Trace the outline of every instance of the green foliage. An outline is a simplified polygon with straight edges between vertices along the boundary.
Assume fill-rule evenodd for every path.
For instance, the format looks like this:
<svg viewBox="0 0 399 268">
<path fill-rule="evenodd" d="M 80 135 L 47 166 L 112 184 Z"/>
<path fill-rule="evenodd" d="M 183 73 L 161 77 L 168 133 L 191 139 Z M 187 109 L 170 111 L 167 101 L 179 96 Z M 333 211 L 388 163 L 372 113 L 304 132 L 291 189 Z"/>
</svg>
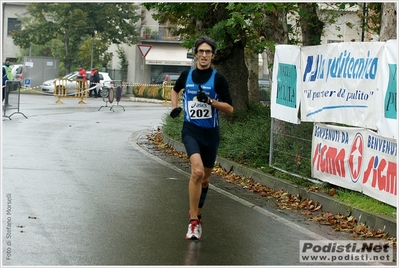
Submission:
<svg viewBox="0 0 399 268">
<path fill-rule="evenodd" d="M 305 177 L 311 177 L 310 171 L 311 163 L 311 146 L 313 127 L 313 123 L 303 122 L 299 125 L 291 124 L 284 124 L 284 133 L 273 133 L 273 147 L 277 150 L 273 150 L 273 165 L 281 168 L 289 172 Z"/>
<path fill-rule="evenodd" d="M 335 23 L 340 19 L 342 20 L 346 13 L 346 9 L 351 8 L 358 7 L 357 15 L 359 19 L 357 24 L 352 24 L 354 23 L 348 21 L 344 21 L 344 25 L 350 28 L 354 28 L 357 27 L 357 30 L 360 31 L 370 32 L 372 34 L 379 34 L 380 32 L 381 14 L 382 2 L 374 3 L 352 2 L 322 2 L 325 6 L 318 14 L 321 19 L 327 24 L 331 25 Z M 337 38 L 343 38 L 343 32 L 337 34 Z M 341 27 L 336 26 L 336 30 L 343 31 Z M 361 24 L 364 22 L 364 25 Z"/>
<path fill-rule="evenodd" d="M 146 86 L 143 92 L 143 97 L 147 98 L 149 95 L 149 91 L 151 90 L 151 86 Z"/>
<path fill-rule="evenodd" d="M 177 29 L 175 34 L 178 34 L 184 37 L 184 46 L 188 48 L 192 48 L 195 40 L 198 36 L 205 34 L 213 38 L 217 43 L 219 52 L 230 48 L 234 43 L 241 42 L 255 52 L 259 53 L 263 52 L 267 44 L 264 38 L 260 38 L 260 34 L 259 29 L 262 23 L 262 19 L 265 10 L 276 10 L 276 3 L 254 3 L 190 3 L 155 3 L 151 2 L 142 4 L 148 9 L 152 9 L 156 11 L 152 17 L 161 23 L 169 22 L 171 24 L 182 26 Z"/>
<path fill-rule="evenodd" d="M 352 204 L 356 208 L 366 210 L 366 211 L 395 218 L 396 218 L 396 213 L 397 209 L 387 204 L 381 202 L 358 192 L 348 190 L 343 188 L 339 188 L 338 193 L 334 196 L 339 200 L 348 204 Z"/>
<path fill-rule="evenodd" d="M 72 63 L 76 67 L 81 64 L 87 69 L 85 70 L 90 70 L 91 60 L 91 55 L 92 43 L 93 41 L 93 66 L 98 68 L 100 71 L 102 66 L 106 66 L 111 59 L 112 59 L 113 53 L 107 51 L 111 43 L 109 42 L 104 42 L 96 35 L 93 39 L 88 36 L 82 43 L 79 49 L 78 54 L 78 60 Z"/>
<path fill-rule="evenodd" d="M 120 68 L 124 68 L 128 63 L 128 62 L 127 58 L 126 53 L 123 48 L 124 47 L 118 46 L 117 50 L 117 54 L 120 61 Z"/>
<path fill-rule="evenodd" d="M 162 86 L 157 85 L 149 86 L 139 85 L 135 85 L 137 86 L 133 86 L 132 92 L 134 96 L 139 97 L 149 98 L 162 100 L 163 98 L 162 93 L 163 91 Z"/>
<path fill-rule="evenodd" d="M 219 154 L 235 161 L 256 168 L 267 167 L 269 159 L 270 127 L 270 109 L 261 105 L 262 104 L 250 104 L 247 111 L 239 111 L 234 113 L 232 123 L 224 122 L 221 123 L 221 141 L 219 149 Z"/>
<path fill-rule="evenodd" d="M 365 31 L 369 31 L 376 34 L 380 34 L 381 16 L 382 16 L 381 12 L 382 8 L 382 4 L 383 3 L 380 2 L 376 3 L 364 3 L 365 7 L 364 14 L 361 15 L 361 19 L 366 21 L 365 22 Z"/>
<path fill-rule="evenodd" d="M 272 170 L 268 166 L 269 157 L 270 109 L 259 104 L 252 104 L 248 107 L 248 111 L 239 111 L 234 113 L 233 123 L 221 120 L 221 141 L 219 147 L 219 155 L 223 157 L 228 158 L 243 164 L 266 171 Z M 167 113 L 164 118 L 164 123 L 162 128 L 164 133 L 177 140 L 181 141 L 180 133 L 184 116 L 180 115 L 178 118 L 172 119 Z"/>
<path fill-rule="evenodd" d="M 128 65 L 128 60 L 125 52 L 122 46 L 118 45 L 117 50 L 117 54 L 120 61 L 119 63 L 121 71 L 122 80 L 124 81 L 127 79 Z"/>
<path fill-rule="evenodd" d="M 161 87 L 160 86 L 158 90 L 157 99 L 158 99 L 162 100 L 163 98 L 163 88 Z"/>
<path fill-rule="evenodd" d="M 168 22 L 175 25 L 177 30 L 175 34 L 178 34 L 184 39 L 183 46 L 189 49 L 193 47 L 196 39 L 202 35 L 206 35 L 214 39 L 217 44 L 217 52 L 213 60 L 214 68 L 223 73 L 230 83 L 231 94 L 237 99 L 234 100 L 236 108 L 244 109 L 248 101 L 248 69 L 245 63 L 244 54 L 244 49 L 247 48 L 252 51 L 260 53 L 264 51 L 266 43 L 260 35 L 258 29 L 261 24 L 260 17 L 264 15 L 257 8 L 271 3 L 194 3 L 160 3 L 143 3 L 145 7 L 154 11 L 153 18 L 162 23 Z M 235 62 L 235 68 L 230 68 L 232 64 L 226 64 L 226 62 Z"/>
<path fill-rule="evenodd" d="M 136 85 L 133 85 L 132 88 L 132 93 L 135 97 L 139 97 L 138 91 L 139 91 L 140 86 Z"/>
<path fill-rule="evenodd" d="M 260 101 L 268 101 L 269 103 L 271 95 L 271 91 L 270 88 L 268 88 L 264 87 L 266 88 L 262 88 L 258 89 L 260 90 Z"/>
<path fill-rule="evenodd" d="M 35 45 L 47 45 L 57 39 L 61 44 L 51 47 L 51 54 L 55 56 L 57 54 L 65 64 L 65 67 L 68 72 L 73 65 L 83 64 L 89 66 L 91 55 L 91 40 L 93 32 L 93 26 L 96 32 L 94 40 L 95 44 L 94 62 L 100 63 L 108 63 L 111 55 L 106 53 L 106 51 L 111 43 L 120 44 L 122 43 L 130 45 L 138 43 L 139 35 L 137 28 L 135 24 L 139 19 L 140 15 L 136 13 L 138 6 L 130 3 L 90 3 L 86 2 L 78 3 L 73 3 L 61 2 L 55 3 L 40 2 L 27 4 L 28 16 L 19 17 L 22 24 L 21 30 L 13 32 L 12 38 L 15 44 L 25 48 Z"/>
<path fill-rule="evenodd" d="M 169 116 L 169 112 L 164 114 L 163 120 L 162 131 L 167 135 L 175 140 L 182 142 L 181 141 L 181 131 L 183 123 L 183 115 L 184 111 L 182 111 L 180 115 L 178 117 L 174 118 L 173 118 Z"/>
</svg>

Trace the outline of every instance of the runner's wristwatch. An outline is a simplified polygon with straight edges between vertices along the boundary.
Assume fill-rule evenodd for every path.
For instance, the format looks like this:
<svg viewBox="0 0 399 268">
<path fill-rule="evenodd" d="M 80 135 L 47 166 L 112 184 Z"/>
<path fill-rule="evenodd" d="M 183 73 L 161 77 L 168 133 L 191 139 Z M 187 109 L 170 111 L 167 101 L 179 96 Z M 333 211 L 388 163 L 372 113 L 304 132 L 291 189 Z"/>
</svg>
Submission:
<svg viewBox="0 0 399 268">
<path fill-rule="evenodd" d="M 213 105 L 212 104 L 214 100 L 210 98 L 210 99 L 208 103 L 209 105 Z"/>
</svg>

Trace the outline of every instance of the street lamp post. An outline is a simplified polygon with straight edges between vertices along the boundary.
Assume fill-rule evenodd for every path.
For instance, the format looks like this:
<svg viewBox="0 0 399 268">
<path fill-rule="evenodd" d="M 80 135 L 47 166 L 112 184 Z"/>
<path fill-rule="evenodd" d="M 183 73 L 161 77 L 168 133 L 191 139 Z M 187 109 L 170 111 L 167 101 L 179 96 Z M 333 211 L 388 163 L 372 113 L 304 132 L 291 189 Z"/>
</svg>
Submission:
<svg viewBox="0 0 399 268">
<path fill-rule="evenodd" d="M 91 54 L 91 64 L 90 69 L 94 68 L 93 67 L 93 52 L 94 40 L 95 30 L 94 25 L 91 30 L 92 37 L 92 41 Z"/>
</svg>

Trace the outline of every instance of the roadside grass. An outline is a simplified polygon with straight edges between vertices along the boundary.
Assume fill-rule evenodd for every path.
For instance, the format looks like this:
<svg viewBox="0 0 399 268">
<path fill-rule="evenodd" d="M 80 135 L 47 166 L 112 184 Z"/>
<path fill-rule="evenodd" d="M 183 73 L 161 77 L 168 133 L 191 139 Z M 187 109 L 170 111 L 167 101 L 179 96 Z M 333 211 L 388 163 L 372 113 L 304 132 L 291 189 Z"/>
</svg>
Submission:
<svg viewBox="0 0 399 268">
<path fill-rule="evenodd" d="M 272 175 L 279 178 L 288 180 L 298 185 L 311 189 L 318 189 L 318 191 L 328 193 L 333 188 L 337 191 L 334 197 L 344 203 L 356 208 L 362 209 L 369 212 L 387 216 L 396 219 L 396 208 L 381 202 L 358 192 L 342 188 L 326 183 L 316 184 L 304 178 L 297 177 L 278 170 L 269 166 L 269 160 L 271 123 L 270 108 L 260 104 L 251 104 L 246 112 L 235 112 L 229 120 L 221 119 L 221 140 L 219 148 L 218 155 L 236 162 Z M 175 140 L 182 141 L 180 136 L 183 120 L 183 115 L 173 119 L 166 113 L 163 119 L 162 131 Z M 310 177 L 310 161 L 305 161 L 300 167 L 300 174 L 304 177 Z M 311 137 L 312 128 L 307 124 L 303 124 L 301 135 Z M 288 165 L 293 161 L 281 155 L 278 161 L 283 164 Z M 279 150 L 295 150 L 294 145 L 287 143 L 286 147 Z M 311 152 L 306 148 L 300 148 L 300 151 Z M 298 172 L 298 166 L 294 167 Z M 311 159 L 310 155 L 305 157 Z"/>
<path fill-rule="evenodd" d="M 30 89 L 21 88 L 20 93 L 23 94 L 43 94 L 41 90 L 42 89 L 38 90 Z"/>
<path fill-rule="evenodd" d="M 388 205 L 377 200 L 358 192 L 352 191 L 345 189 L 340 189 L 335 196 L 339 201 L 349 204 L 356 208 L 361 209 L 365 211 L 387 216 L 394 218 L 396 218 L 396 208 Z"/>
</svg>

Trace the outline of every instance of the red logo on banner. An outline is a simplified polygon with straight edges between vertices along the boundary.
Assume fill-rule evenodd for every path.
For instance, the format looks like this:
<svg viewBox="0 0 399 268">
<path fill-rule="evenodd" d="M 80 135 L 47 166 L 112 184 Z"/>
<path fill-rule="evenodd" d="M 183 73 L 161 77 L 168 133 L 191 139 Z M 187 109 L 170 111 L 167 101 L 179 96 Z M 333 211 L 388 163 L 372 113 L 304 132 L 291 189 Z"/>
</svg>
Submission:
<svg viewBox="0 0 399 268">
<path fill-rule="evenodd" d="M 349 164 L 349 168 L 351 177 L 353 182 L 357 182 L 360 177 L 362 163 L 363 155 L 363 138 L 361 134 L 357 133 L 352 144 L 351 150 L 349 156 L 349 161 L 348 159 Z"/>
<path fill-rule="evenodd" d="M 345 158 L 345 150 L 343 149 L 339 150 L 334 147 L 330 147 L 327 145 L 322 145 L 322 143 L 318 143 L 315 149 L 314 154 L 312 161 L 313 166 L 319 171 L 325 173 L 330 174 L 344 178 L 345 178 L 345 170 L 344 166 Z"/>
<path fill-rule="evenodd" d="M 377 156 L 372 156 L 369 161 L 366 169 L 364 173 L 363 184 L 366 184 L 371 177 L 371 187 L 376 188 L 380 191 L 384 191 L 392 194 L 397 196 L 397 172 L 396 174 L 397 167 L 396 163 L 388 161 L 385 159 L 381 159 Z"/>
</svg>

